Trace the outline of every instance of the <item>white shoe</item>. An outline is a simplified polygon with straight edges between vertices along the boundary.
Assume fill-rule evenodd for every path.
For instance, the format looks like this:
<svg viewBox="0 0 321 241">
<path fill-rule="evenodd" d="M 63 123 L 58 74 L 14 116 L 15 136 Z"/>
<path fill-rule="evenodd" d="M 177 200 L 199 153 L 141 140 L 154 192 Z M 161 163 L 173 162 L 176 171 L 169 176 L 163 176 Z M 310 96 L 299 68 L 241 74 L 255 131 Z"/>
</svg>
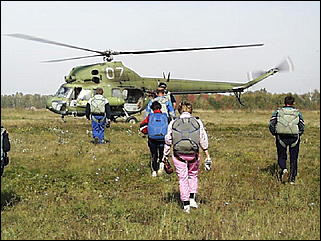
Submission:
<svg viewBox="0 0 321 241">
<path fill-rule="evenodd" d="M 185 205 L 183 209 L 184 212 L 186 213 L 190 213 L 190 205 Z"/>
<path fill-rule="evenodd" d="M 282 176 L 281 177 L 281 181 L 284 183 L 288 182 L 289 176 L 288 170 L 287 169 L 283 169 Z"/>
<path fill-rule="evenodd" d="M 155 171 L 152 172 L 152 177 L 157 177 L 157 172 Z"/>
<path fill-rule="evenodd" d="M 157 172 L 158 175 L 161 175 L 163 173 L 164 169 L 164 164 L 165 163 L 161 162 L 159 168 L 159 170 Z"/>
<path fill-rule="evenodd" d="M 190 199 L 190 207 L 194 208 L 198 208 L 199 206 L 195 200 L 196 199 Z"/>
</svg>

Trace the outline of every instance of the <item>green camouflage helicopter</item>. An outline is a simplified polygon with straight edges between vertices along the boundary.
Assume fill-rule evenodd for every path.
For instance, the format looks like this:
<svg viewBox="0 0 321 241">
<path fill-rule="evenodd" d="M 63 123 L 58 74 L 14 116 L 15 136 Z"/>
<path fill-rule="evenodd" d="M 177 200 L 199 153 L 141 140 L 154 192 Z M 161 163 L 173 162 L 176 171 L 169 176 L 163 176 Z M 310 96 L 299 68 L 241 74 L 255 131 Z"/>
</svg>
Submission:
<svg viewBox="0 0 321 241">
<path fill-rule="evenodd" d="M 170 74 L 166 77 L 163 73 L 163 78 L 156 78 L 142 77 L 118 61 L 112 61 L 114 55 L 143 54 L 147 54 L 165 52 L 175 52 L 235 48 L 264 46 L 261 44 L 255 44 L 224 46 L 191 48 L 186 48 L 155 50 L 131 51 L 121 51 L 119 52 L 110 50 L 104 51 L 98 51 L 44 39 L 23 34 L 7 34 L 7 36 L 50 44 L 82 50 L 95 53 L 94 55 L 45 61 L 43 62 L 57 62 L 102 56 L 106 62 L 74 67 L 69 74 L 65 78 L 66 83 L 62 84 L 54 96 L 48 99 L 46 108 L 55 113 L 60 114 L 63 119 L 65 115 L 84 116 L 87 102 L 94 94 L 95 90 L 99 87 L 104 89 L 104 95 L 108 100 L 110 104 L 112 113 L 112 120 L 116 120 L 119 116 L 125 118 L 126 122 L 133 123 L 138 123 L 137 118 L 131 115 L 144 111 L 147 105 L 151 95 L 160 82 L 166 82 L 168 90 L 174 95 L 187 94 L 231 93 L 234 93 L 238 101 L 242 104 L 240 97 L 242 92 L 246 89 L 268 77 L 278 72 L 292 69 L 292 61 L 288 58 L 278 66 L 267 71 L 255 72 L 247 83 L 239 83 L 177 79 L 170 79 Z"/>
</svg>

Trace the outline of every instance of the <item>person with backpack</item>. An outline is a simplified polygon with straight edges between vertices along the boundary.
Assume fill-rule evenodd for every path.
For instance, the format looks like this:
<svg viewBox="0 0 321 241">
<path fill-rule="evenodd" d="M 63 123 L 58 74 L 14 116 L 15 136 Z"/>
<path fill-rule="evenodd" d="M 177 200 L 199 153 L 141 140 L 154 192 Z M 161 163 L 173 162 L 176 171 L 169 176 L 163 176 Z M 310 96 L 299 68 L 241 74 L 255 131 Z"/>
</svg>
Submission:
<svg viewBox="0 0 321 241">
<path fill-rule="evenodd" d="M 1 171 L 0 169 L 2 177 L 4 171 L 4 167 L 9 164 L 9 158 L 7 154 L 10 150 L 11 147 L 10 142 L 9 135 L 6 129 L 2 126 L 1 127 Z"/>
<path fill-rule="evenodd" d="M 165 90 L 162 88 L 157 88 L 156 93 L 157 96 L 148 102 L 146 109 L 146 113 L 147 115 L 153 112 L 151 106 L 153 102 L 158 101 L 161 105 L 161 109 L 162 113 L 166 113 L 167 116 L 169 120 L 170 122 L 170 120 L 175 118 L 175 110 L 171 102 L 170 98 L 168 98 L 165 94 Z"/>
<path fill-rule="evenodd" d="M 281 170 L 279 174 L 282 183 L 290 182 L 290 184 L 295 184 L 297 174 L 298 164 L 298 159 L 300 142 L 300 138 L 304 131 L 305 126 L 303 116 L 299 110 L 294 107 L 295 101 L 293 96 L 290 95 L 285 97 L 284 102 L 284 106 L 280 108 L 273 112 L 269 124 L 269 129 L 271 133 L 276 139 L 276 144 L 278 160 L 278 164 Z M 288 171 L 286 163 L 287 157 L 287 150 L 289 147 L 290 159 L 290 172 Z"/>
<path fill-rule="evenodd" d="M 151 161 L 152 177 L 156 177 L 161 174 L 164 168 L 164 163 L 162 162 L 164 149 L 165 140 L 165 136 L 167 132 L 168 124 L 168 118 L 166 113 L 162 113 L 161 109 L 161 105 L 158 101 L 154 101 L 151 105 L 152 112 L 140 123 L 140 131 L 143 133 L 148 135 L 148 146 L 150 150 L 151 154 Z"/>
<path fill-rule="evenodd" d="M 178 111 L 180 114 L 179 118 L 172 120 L 169 124 L 167 133 L 165 137 L 164 158 L 168 159 L 171 147 L 172 145 L 173 149 L 172 159 L 177 174 L 179 178 L 179 182 L 180 198 L 182 202 L 184 212 L 190 213 L 190 207 L 197 208 L 200 207 L 196 201 L 196 195 L 198 191 L 198 176 L 201 157 L 200 150 L 202 149 L 205 153 L 206 157 L 205 162 L 205 170 L 211 170 L 212 162 L 208 149 L 208 137 L 203 124 L 200 119 L 192 116 L 192 104 L 183 100 L 178 106 Z"/>
<path fill-rule="evenodd" d="M 86 106 L 86 115 L 87 119 L 92 121 L 92 133 L 94 140 L 93 142 L 96 144 L 101 144 L 106 142 L 104 138 L 104 135 L 105 127 L 110 125 L 110 121 L 111 111 L 110 106 L 108 101 L 103 95 L 103 89 L 101 88 L 97 88 L 96 90 L 96 94 L 91 98 L 89 100 Z"/>
<path fill-rule="evenodd" d="M 168 92 L 167 85 L 167 84 L 163 82 L 160 82 L 158 86 L 159 88 L 163 88 L 165 92 L 165 96 L 169 99 L 170 99 L 170 100 L 172 104 L 174 109 L 176 109 L 176 100 L 173 94 L 169 91 Z"/>
</svg>

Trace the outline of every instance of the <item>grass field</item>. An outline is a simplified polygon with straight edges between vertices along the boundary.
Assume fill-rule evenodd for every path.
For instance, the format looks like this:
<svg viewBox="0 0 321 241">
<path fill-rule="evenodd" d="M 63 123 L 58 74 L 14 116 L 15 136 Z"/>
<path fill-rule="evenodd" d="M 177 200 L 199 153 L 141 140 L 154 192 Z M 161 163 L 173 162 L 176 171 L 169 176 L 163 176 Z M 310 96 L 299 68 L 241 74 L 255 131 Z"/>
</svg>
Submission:
<svg viewBox="0 0 321 241">
<path fill-rule="evenodd" d="M 139 124 L 114 123 L 106 132 L 106 138 L 112 141 L 108 144 L 96 145 L 91 144 L 90 122 L 83 118 L 67 117 L 64 124 L 59 116 L 44 110 L 29 111 L 31 110 L 1 109 L 1 125 L 5 126 L 9 132 L 11 141 L 10 161 L 1 180 L 1 240 L 22 239 L 88 239 L 165 239 L 169 240 L 206 239 L 267 239 L 320 240 L 320 111 L 302 111 L 305 119 L 306 129 L 301 141 L 297 185 L 281 184 L 277 179 L 276 153 L 275 142 L 267 127 L 272 111 L 208 111 L 196 110 L 194 114 L 202 119 L 208 132 L 211 155 L 214 163 L 211 172 L 204 171 L 203 164 L 199 176 L 199 191 L 198 198 L 200 208 L 188 214 L 183 213 L 179 202 L 178 180 L 175 174 L 166 175 L 156 178 L 151 177 L 149 163 L 150 156 L 146 140 L 138 132 Z"/>
</svg>

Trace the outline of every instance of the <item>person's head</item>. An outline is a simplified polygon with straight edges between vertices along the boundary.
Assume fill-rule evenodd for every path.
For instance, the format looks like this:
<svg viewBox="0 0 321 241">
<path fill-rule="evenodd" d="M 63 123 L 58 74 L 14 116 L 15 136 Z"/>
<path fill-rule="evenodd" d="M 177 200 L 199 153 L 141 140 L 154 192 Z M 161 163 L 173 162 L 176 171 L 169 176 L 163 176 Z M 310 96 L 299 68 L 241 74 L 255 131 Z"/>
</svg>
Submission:
<svg viewBox="0 0 321 241">
<path fill-rule="evenodd" d="M 154 101 L 151 105 L 151 108 L 154 112 L 156 110 L 160 110 L 162 106 L 161 105 L 158 101 Z"/>
<path fill-rule="evenodd" d="M 287 106 L 291 106 L 294 105 L 295 101 L 294 97 L 290 95 L 288 96 L 286 96 L 284 100 L 284 104 Z"/>
<path fill-rule="evenodd" d="M 103 89 L 101 88 L 97 88 L 95 93 L 101 95 L 103 95 Z"/>
<path fill-rule="evenodd" d="M 158 86 L 160 88 L 167 89 L 167 84 L 163 82 L 160 82 Z"/>
<path fill-rule="evenodd" d="M 157 88 L 156 93 L 157 96 L 164 96 L 165 94 L 165 90 L 162 88 Z"/>
<path fill-rule="evenodd" d="M 178 111 L 181 115 L 183 112 L 187 112 L 191 114 L 192 114 L 193 108 L 191 103 L 187 101 L 182 101 L 178 106 Z"/>
</svg>

